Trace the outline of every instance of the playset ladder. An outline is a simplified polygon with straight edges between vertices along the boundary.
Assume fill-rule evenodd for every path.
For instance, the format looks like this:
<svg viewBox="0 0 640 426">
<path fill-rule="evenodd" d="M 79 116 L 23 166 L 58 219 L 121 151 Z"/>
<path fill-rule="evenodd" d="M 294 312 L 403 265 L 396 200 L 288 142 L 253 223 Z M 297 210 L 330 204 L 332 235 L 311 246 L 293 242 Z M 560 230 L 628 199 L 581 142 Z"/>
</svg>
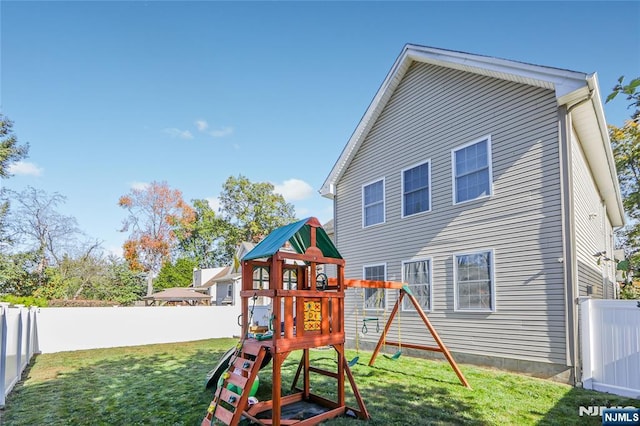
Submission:
<svg viewBox="0 0 640 426">
<path fill-rule="evenodd" d="M 258 342 L 252 341 L 246 341 L 238 349 L 230 364 L 227 372 L 223 374 L 222 384 L 216 389 L 214 397 L 200 426 L 208 426 L 215 424 L 214 419 L 226 425 L 238 425 L 243 416 L 255 420 L 245 412 L 252 387 L 263 361 L 269 349 Z M 227 388 L 230 385 L 234 385 L 239 394 Z"/>
</svg>

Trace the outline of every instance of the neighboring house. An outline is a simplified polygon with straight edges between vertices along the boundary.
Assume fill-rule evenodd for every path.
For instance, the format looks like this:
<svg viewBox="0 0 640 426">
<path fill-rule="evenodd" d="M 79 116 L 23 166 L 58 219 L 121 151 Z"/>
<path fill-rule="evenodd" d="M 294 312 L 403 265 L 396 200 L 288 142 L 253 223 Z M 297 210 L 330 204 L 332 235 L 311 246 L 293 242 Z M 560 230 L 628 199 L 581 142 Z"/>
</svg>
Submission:
<svg viewBox="0 0 640 426">
<path fill-rule="evenodd" d="M 194 270 L 194 280 L 192 285 L 195 290 L 205 292 L 211 296 L 211 305 L 234 305 L 239 299 L 239 293 L 241 286 L 241 273 L 239 260 L 254 247 L 254 244 L 249 242 L 242 242 L 236 251 L 232 264 L 224 267 L 205 269 L 198 269 Z"/>
<path fill-rule="evenodd" d="M 624 224 L 622 203 L 596 75 L 408 44 L 399 56 L 321 188 L 321 194 L 334 200 L 334 241 L 346 261 L 346 277 L 408 282 L 437 330 L 458 361 L 490 365 L 570 382 L 579 381 L 578 296 L 614 297 L 615 267 L 613 260 L 613 231 Z M 395 291 L 367 292 L 349 291 L 346 303 L 346 329 L 352 341 L 360 327 L 355 318 L 386 315 L 398 295 Z M 417 313 L 406 305 L 388 335 L 407 343 L 429 343 Z M 380 335 L 372 332 L 360 336 L 360 345 L 374 343 Z"/>
</svg>

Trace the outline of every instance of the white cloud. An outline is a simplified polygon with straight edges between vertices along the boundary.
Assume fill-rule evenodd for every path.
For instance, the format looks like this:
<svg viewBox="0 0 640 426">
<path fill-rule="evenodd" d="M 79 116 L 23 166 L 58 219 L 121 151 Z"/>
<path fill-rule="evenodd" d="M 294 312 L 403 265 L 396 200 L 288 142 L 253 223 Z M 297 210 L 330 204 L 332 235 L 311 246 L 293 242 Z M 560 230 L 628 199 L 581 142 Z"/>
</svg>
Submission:
<svg viewBox="0 0 640 426">
<path fill-rule="evenodd" d="M 146 182 L 133 182 L 129 185 L 132 189 L 142 191 L 146 189 L 150 186 L 150 184 Z"/>
<path fill-rule="evenodd" d="M 216 197 L 205 198 L 207 199 L 209 205 L 214 212 L 218 213 L 218 209 L 220 208 L 220 200 Z"/>
<path fill-rule="evenodd" d="M 230 135 L 234 133 L 234 128 L 232 127 L 223 127 L 216 130 L 212 130 L 208 133 L 212 136 L 216 138 L 220 138 L 225 137 Z"/>
<path fill-rule="evenodd" d="M 41 176 L 44 170 L 36 165 L 36 164 L 28 162 L 19 161 L 8 166 L 8 172 L 13 175 Z"/>
<path fill-rule="evenodd" d="M 302 180 L 293 178 L 286 180 L 281 184 L 274 184 L 274 192 L 279 193 L 284 197 L 287 202 L 292 201 L 298 200 L 302 200 L 311 197 L 313 194 L 313 188 L 309 184 Z"/>
<path fill-rule="evenodd" d="M 187 139 L 193 139 L 193 135 L 190 131 L 186 130 L 181 130 L 177 128 L 165 128 L 167 129 L 163 129 L 163 132 L 174 138 Z"/>
<path fill-rule="evenodd" d="M 197 129 L 202 132 L 206 130 L 209 126 L 206 120 L 196 120 L 195 124 L 196 124 Z"/>
</svg>

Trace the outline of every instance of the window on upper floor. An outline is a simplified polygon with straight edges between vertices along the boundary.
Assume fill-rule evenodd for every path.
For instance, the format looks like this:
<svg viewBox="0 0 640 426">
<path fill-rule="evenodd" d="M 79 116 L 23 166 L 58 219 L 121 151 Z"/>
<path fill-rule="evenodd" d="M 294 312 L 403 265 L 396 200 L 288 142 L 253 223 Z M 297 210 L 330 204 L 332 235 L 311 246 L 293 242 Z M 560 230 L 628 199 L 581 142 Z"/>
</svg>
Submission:
<svg viewBox="0 0 640 426">
<path fill-rule="evenodd" d="M 423 260 L 415 260 L 403 262 L 403 282 L 407 284 L 413 295 L 420 305 L 423 310 L 428 311 L 432 309 L 431 298 L 432 291 L 431 286 L 431 262 L 428 258 Z M 402 301 L 402 307 L 403 311 L 415 311 L 416 308 L 406 295 Z"/>
<path fill-rule="evenodd" d="M 384 190 L 384 179 L 382 179 L 366 185 L 362 186 L 363 214 L 363 227 L 367 227 L 375 224 L 384 223 L 385 219 Z"/>
<path fill-rule="evenodd" d="M 491 138 L 488 136 L 465 145 L 452 151 L 453 185 L 453 196 L 454 204 L 461 203 L 483 197 L 491 196 L 492 192 L 491 148 Z"/>
<path fill-rule="evenodd" d="M 495 311 L 495 286 L 493 269 L 493 250 L 485 251 L 454 255 L 454 276 L 455 298 L 455 310 L 464 311 Z"/>
<path fill-rule="evenodd" d="M 402 171 L 402 216 L 404 217 L 431 210 L 430 209 L 430 160 Z"/>
<path fill-rule="evenodd" d="M 378 288 L 364 288 L 364 296 L 363 309 L 368 310 L 385 310 L 386 306 L 386 293 L 384 289 Z M 364 266 L 363 270 L 364 280 L 382 281 L 386 281 L 386 264 L 378 264 L 376 265 L 372 265 Z"/>
</svg>

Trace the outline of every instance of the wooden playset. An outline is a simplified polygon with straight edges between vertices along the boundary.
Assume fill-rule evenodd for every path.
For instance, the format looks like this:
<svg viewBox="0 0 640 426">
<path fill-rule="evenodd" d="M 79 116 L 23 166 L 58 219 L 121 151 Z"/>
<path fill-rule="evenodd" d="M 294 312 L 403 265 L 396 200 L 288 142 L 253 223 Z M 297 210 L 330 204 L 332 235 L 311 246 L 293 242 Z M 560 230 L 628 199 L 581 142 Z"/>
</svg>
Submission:
<svg viewBox="0 0 640 426">
<path fill-rule="evenodd" d="M 401 343 L 386 341 L 386 335 L 403 297 L 409 297 L 437 343 L 438 348 L 415 345 L 404 345 L 408 348 L 439 351 L 443 353 L 464 385 L 470 387 L 410 291 L 400 283 L 344 279 L 345 262 L 316 218 L 309 218 L 277 229 L 270 234 L 242 259 L 241 321 L 242 337 L 236 348 L 229 353 L 214 396 L 201 426 L 216 424 L 237 425 L 243 420 L 262 425 L 315 425 L 325 420 L 345 415 L 365 419 L 370 418 L 345 355 L 344 304 L 346 287 L 395 288 L 400 289 L 400 295 L 369 364 L 373 364 L 383 342 L 389 345 Z M 272 389 L 271 400 L 258 402 L 251 400 L 259 370 L 264 367 L 270 357 L 272 364 Z M 293 351 L 301 351 L 302 355 L 291 388 L 291 395 L 282 395 L 282 364 Z M 336 356 L 336 371 L 330 371 L 311 365 L 310 348 L 332 347 Z M 336 386 L 334 399 L 312 393 L 311 373 L 335 379 Z M 271 312 L 269 325 L 257 324 L 253 317 L 256 301 L 264 301 L 270 298 Z M 347 407 L 345 399 L 345 385 L 347 381 L 358 407 Z M 336 277 L 329 279 L 323 271 L 328 267 L 335 270 Z"/>
</svg>

